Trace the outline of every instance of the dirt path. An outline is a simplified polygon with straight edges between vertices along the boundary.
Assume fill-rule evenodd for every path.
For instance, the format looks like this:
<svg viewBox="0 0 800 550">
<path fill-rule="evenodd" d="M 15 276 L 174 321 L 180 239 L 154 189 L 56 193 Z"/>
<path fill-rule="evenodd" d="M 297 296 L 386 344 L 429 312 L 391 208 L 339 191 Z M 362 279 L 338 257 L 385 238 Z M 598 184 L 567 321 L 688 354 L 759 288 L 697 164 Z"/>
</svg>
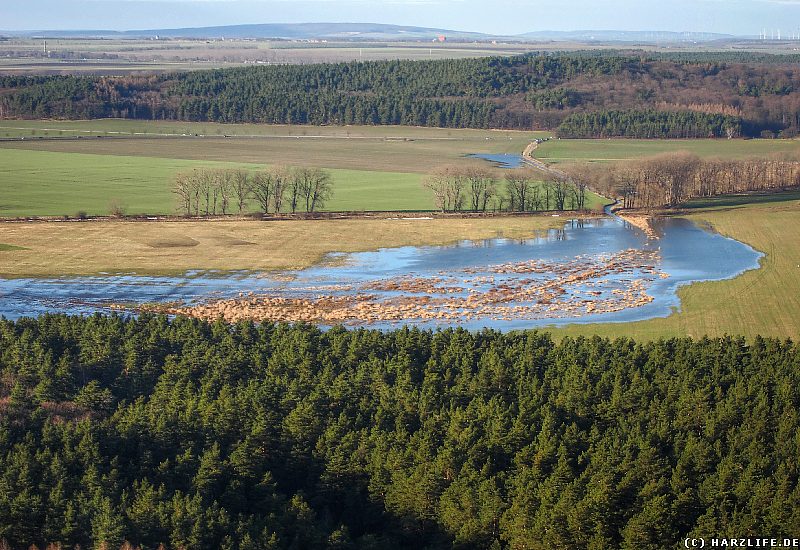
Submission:
<svg viewBox="0 0 800 550">
<path fill-rule="evenodd" d="M 542 161 L 537 159 L 533 156 L 533 152 L 538 148 L 539 142 L 535 141 L 529 144 L 524 150 L 522 154 L 523 164 L 529 166 L 556 177 L 567 177 L 565 173 L 553 167 Z"/>
</svg>

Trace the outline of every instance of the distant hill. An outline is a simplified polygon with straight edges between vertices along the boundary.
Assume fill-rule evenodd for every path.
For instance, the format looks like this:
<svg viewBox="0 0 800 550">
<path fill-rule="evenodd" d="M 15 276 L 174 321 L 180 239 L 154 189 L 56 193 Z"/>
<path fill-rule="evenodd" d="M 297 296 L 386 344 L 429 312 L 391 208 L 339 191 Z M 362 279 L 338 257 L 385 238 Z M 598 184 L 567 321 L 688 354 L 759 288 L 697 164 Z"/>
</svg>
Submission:
<svg viewBox="0 0 800 550">
<path fill-rule="evenodd" d="M 486 39 L 488 35 L 477 33 L 435 28 L 364 23 L 304 23 L 300 24 L 258 24 L 197 28 L 169 29 L 153 31 L 129 31 L 124 34 L 137 36 L 152 35 L 154 31 L 160 36 L 175 37 L 204 38 L 208 37 L 253 38 L 316 39 L 384 40 L 391 39 L 431 39 L 442 35 L 461 38 Z"/>
<path fill-rule="evenodd" d="M 52 30 L 32 31 L 0 31 L 0 33 L 10 36 L 63 37 L 133 38 L 151 38 L 157 36 L 163 38 L 190 38 L 194 39 L 213 38 L 234 38 L 307 40 L 312 39 L 357 40 L 408 40 L 433 39 L 441 35 L 451 38 L 461 39 L 484 40 L 493 38 L 486 34 L 445 29 L 368 23 L 301 23 L 299 24 L 256 24 L 187 28 L 118 31 L 94 30 L 56 31 Z"/>
<path fill-rule="evenodd" d="M 535 31 L 519 35 L 516 37 L 533 40 L 570 41 L 583 42 L 643 42 L 647 43 L 660 42 L 702 42 L 738 38 L 733 35 L 726 34 L 699 32 L 646 31 L 600 30 L 577 30 L 575 31 Z"/>
<path fill-rule="evenodd" d="M 537 31 L 511 36 L 505 36 L 437 28 L 368 23 L 300 23 L 296 24 L 256 24 L 187 28 L 118 31 L 106 30 L 66 30 L 0 31 L 0 36 L 70 38 L 86 37 L 99 38 L 176 38 L 208 39 L 231 38 L 310 40 L 314 39 L 368 41 L 395 40 L 430 40 L 442 35 L 449 39 L 462 40 L 491 40 L 496 39 L 520 41 L 627 42 L 651 43 L 722 40 L 736 38 L 732 35 L 712 33 L 653 31 L 588 30 L 566 31 Z"/>
</svg>

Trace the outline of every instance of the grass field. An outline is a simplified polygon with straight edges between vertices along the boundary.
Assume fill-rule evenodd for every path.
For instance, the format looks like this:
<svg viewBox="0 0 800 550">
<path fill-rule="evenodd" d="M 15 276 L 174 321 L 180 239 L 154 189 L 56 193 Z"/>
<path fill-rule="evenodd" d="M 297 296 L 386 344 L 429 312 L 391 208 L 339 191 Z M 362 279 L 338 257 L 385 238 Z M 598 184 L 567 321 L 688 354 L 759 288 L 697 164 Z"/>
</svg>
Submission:
<svg viewBox="0 0 800 550">
<path fill-rule="evenodd" d="M 464 156 L 473 153 L 520 153 L 531 140 L 549 134 L 533 132 L 370 126 L 334 127 L 134 121 L 112 119 L 87 121 L 0 121 L 0 137 L 19 138 L 0 142 L 0 216 L 107 214 L 111 200 L 124 204 L 128 213 L 168 214 L 176 211 L 170 188 L 175 172 L 199 166 L 261 166 L 279 164 L 322 167 L 332 171 L 336 188 L 334 199 L 328 204 L 328 210 L 423 210 L 433 208 L 431 197 L 420 187 L 421 175 L 443 164 L 464 162 Z M 705 156 L 737 157 L 783 151 L 798 151 L 800 141 L 772 140 L 669 140 L 551 140 L 540 145 L 536 155 L 553 163 L 592 159 L 628 158 L 687 148 Z M 590 207 L 597 207 L 602 201 L 593 196 Z"/>
<path fill-rule="evenodd" d="M 192 269 L 249 270 L 297 269 L 307 267 L 319 261 L 328 252 L 350 252 L 374 250 L 383 247 L 416 246 L 452 243 L 465 239 L 476 240 L 501 237 L 529 238 L 539 230 L 561 227 L 564 219 L 542 216 L 513 218 L 385 219 L 347 219 L 302 221 L 124 222 L 75 221 L 71 222 L 0 223 L 0 241 L 26 250 L 10 249 L 0 252 L 0 275 L 5 277 L 134 272 L 151 274 L 184 272 Z"/>
<path fill-rule="evenodd" d="M 750 245 L 766 254 L 760 269 L 748 272 L 730 281 L 697 283 L 678 290 L 682 305 L 681 312 L 665 318 L 632 323 L 575 325 L 553 331 L 558 335 L 578 335 L 625 336 L 643 339 L 677 336 L 694 336 L 730 334 L 752 336 L 759 334 L 780 337 L 800 338 L 800 215 L 800 192 L 759 197 L 729 197 L 696 204 L 698 211 L 687 216 L 698 222 L 709 223 L 718 231 Z"/>
<path fill-rule="evenodd" d="M 108 215 L 110 203 L 115 201 L 124 205 L 128 214 L 172 214 L 176 212 L 175 199 L 171 192 L 171 185 L 176 173 L 198 167 L 245 167 L 255 169 L 265 167 L 261 165 L 141 157 L 79 154 L 0 149 L 0 216 L 10 217 L 35 215 L 44 216 L 74 215 L 79 212 L 95 215 Z M 432 198 L 421 185 L 421 175 L 410 173 L 376 172 L 357 170 L 331 169 L 335 191 L 334 197 L 328 204 L 328 210 L 421 210 L 433 208 Z"/>
<path fill-rule="evenodd" d="M 535 152 L 536 157 L 549 163 L 560 163 L 593 161 L 598 162 L 624 160 L 676 151 L 689 151 L 701 157 L 715 157 L 735 159 L 779 153 L 800 153 L 800 140 L 757 139 L 749 140 L 717 140 L 711 139 L 689 140 L 659 140 L 613 139 L 563 140 L 557 139 L 541 143 Z"/>
<path fill-rule="evenodd" d="M 176 172 L 198 167 L 244 167 L 256 169 L 275 164 L 324 167 L 330 171 L 334 180 L 335 193 L 326 210 L 428 210 L 434 207 L 431 195 L 421 186 L 422 174 L 442 164 L 463 162 L 467 153 L 520 152 L 535 134 L 518 132 L 439 130 L 423 128 L 312 128 L 321 137 L 301 136 L 309 128 L 268 126 L 251 128 L 244 125 L 232 129 L 241 132 L 274 132 L 273 137 L 251 138 L 151 138 L 12 141 L 0 143 L 0 217 L 74 215 L 79 212 L 95 215 L 109 214 L 111 201 L 123 204 L 128 214 L 175 214 L 175 200 L 170 190 Z M 126 128 L 130 132 L 166 130 L 162 125 L 151 127 L 115 122 L 105 128 Z M 598 208 L 605 201 L 592 194 L 589 208 Z M 207 125 L 194 130 L 214 131 L 217 125 Z M 71 131 L 82 131 L 89 123 L 81 123 Z M 41 131 L 44 123 L 31 123 Z"/>
</svg>

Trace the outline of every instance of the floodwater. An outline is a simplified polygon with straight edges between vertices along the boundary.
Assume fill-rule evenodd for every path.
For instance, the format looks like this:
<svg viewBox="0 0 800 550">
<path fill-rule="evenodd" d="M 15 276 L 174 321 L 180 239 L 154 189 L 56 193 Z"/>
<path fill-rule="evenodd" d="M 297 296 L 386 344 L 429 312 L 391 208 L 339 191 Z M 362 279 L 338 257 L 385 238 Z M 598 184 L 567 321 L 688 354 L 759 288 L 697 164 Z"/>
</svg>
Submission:
<svg viewBox="0 0 800 550">
<path fill-rule="evenodd" d="M 519 154 L 471 154 L 467 157 L 481 159 L 487 161 L 499 168 L 512 169 L 521 167 L 523 163 L 523 157 Z"/>
<path fill-rule="evenodd" d="M 471 329 L 487 327 L 506 330 L 591 322 L 623 322 L 666 316 L 681 307 L 676 288 L 690 282 L 729 279 L 758 266 L 762 254 L 744 244 L 699 227 L 684 218 L 666 218 L 653 221 L 660 238 L 648 240 L 643 232 L 615 217 L 586 220 L 568 220 L 562 229 L 530 234 L 530 239 L 516 240 L 501 238 L 483 241 L 466 241 L 450 246 L 406 247 L 351 254 L 331 254 L 324 263 L 305 270 L 275 273 L 190 273 L 177 277 L 151 277 L 126 274 L 83 277 L 0 279 L 0 315 L 10 319 L 52 312 L 79 314 L 110 310 L 111 304 L 123 304 L 133 311 L 138 304 L 173 303 L 177 308 L 214 304 L 219 301 L 255 300 L 266 307 L 278 300 L 304 315 L 319 302 L 342 304 L 325 310 L 315 321 L 323 325 L 339 324 L 385 328 L 406 324 L 429 328 L 456 325 Z M 300 320 L 281 316 L 277 320 Z"/>
</svg>

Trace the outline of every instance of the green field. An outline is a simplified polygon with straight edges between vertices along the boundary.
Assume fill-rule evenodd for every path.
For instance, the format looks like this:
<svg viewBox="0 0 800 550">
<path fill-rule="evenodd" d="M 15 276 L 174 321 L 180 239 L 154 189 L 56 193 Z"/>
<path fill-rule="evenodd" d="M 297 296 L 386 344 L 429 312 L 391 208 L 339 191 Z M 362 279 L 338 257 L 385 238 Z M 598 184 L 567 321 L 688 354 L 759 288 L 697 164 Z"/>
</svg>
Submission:
<svg viewBox="0 0 800 550">
<path fill-rule="evenodd" d="M 176 214 L 176 204 L 171 188 L 176 173 L 198 167 L 260 169 L 267 165 L 129 156 L 99 155 L 6 149 L 0 148 L 0 217 L 47 216 L 73 216 L 80 212 L 90 215 L 107 215 L 112 202 L 123 205 L 127 214 Z M 421 174 L 394 172 L 341 169 L 329 169 L 334 182 L 334 198 L 325 206 L 328 211 L 399 210 L 432 210 L 434 206 L 430 193 L 421 186 Z M 597 208 L 605 202 L 599 197 L 591 194 L 588 207 Z"/>
<path fill-rule="evenodd" d="M 737 139 L 733 140 L 711 139 L 689 140 L 602 139 L 566 140 L 555 139 L 540 144 L 534 154 L 538 158 L 549 163 L 588 162 L 599 162 L 625 160 L 677 151 L 689 151 L 701 157 L 716 157 L 733 159 L 767 155 L 775 153 L 800 153 L 800 140 L 759 139 L 747 140 Z"/>
<path fill-rule="evenodd" d="M 111 202 L 121 203 L 129 214 L 175 214 L 175 201 L 170 189 L 176 173 L 198 167 L 244 167 L 256 169 L 276 164 L 321 167 L 331 171 L 336 193 L 325 209 L 336 211 L 386 210 L 429 210 L 435 208 L 430 194 L 420 185 L 424 174 L 443 164 L 462 163 L 470 153 L 518 153 L 542 133 L 481 130 L 459 130 L 407 127 L 325 127 L 154 122 L 114 120 L 76 121 L 2 121 L 0 132 L 27 139 L 0 141 L 0 217 L 77 215 L 80 211 L 90 215 L 109 214 Z M 598 208 L 604 201 L 592 194 L 588 207 Z M 51 139 L 63 135 L 67 139 Z"/>
<path fill-rule="evenodd" d="M 171 185 L 176 173 L 198 167 L 232 168 L 244 166 L 255 170 L 265 166 L 141 157 L 110 156 L 0 149 L 0 217 L 74 215 L 81 211 L 93 216 L 108 214 L 110 202 L 116 201 L 125 206 L 127 214 L 175 214 L 175 199 L 171 192 Z M 333 210 L 421 210 L 433 208 L 432 199 L 422 186 L 419 174 L 331 169 L 336 194 L 326 208 Z"/>
</svg>

